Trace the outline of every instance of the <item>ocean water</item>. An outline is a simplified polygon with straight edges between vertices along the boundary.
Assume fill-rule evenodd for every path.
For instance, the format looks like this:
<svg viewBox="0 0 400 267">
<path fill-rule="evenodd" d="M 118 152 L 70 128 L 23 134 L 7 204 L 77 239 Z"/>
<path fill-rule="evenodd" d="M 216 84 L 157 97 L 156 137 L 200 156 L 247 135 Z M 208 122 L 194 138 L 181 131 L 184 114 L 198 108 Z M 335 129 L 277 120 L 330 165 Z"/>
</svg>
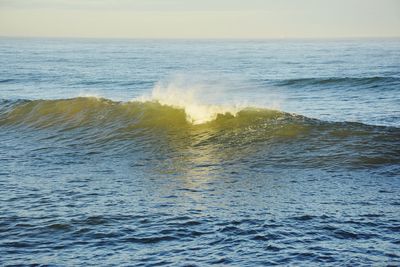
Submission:
<svg viewBox="0 0 400 267">
<path fill-rule="evenodd" d="M 0 266 L 34 265 L 69 266 L 264 266 L 268 265 L 321 266 L 398 266 L 400 260 L 400 39 L 310 40 L 120 40 L 92 39 L 21 39 L 0 38 Z"/>
</svg>

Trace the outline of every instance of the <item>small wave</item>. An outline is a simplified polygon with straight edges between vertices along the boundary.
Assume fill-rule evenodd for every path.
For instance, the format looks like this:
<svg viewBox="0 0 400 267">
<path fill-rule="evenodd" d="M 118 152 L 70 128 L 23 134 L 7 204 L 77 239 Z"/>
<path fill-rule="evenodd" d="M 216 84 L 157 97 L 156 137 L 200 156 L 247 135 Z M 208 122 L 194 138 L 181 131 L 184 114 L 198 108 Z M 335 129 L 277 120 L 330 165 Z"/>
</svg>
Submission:
<svg viewBox="0 0 400 267">
<path fill-rule="evenodd" d="M 8 83 L 13 82 L 16 80 L 14 79 L 0 79 L 0 83 Z"/>
<path fill-rule="evenodd" d="M 372 76 L 374 77 L 340 77 L 314 78 L 310 78 L 290 79 L 277 81 L 276 84 L 280 86 L 305 86 L 326 85 L 367 85 L 371 86 L 380 84 L 383 85 L 400 84 L 400 78 L 394 77 Z"/>
<path fill-rule="evenodd" d="M 177 237 L 173 236 L 163 235 L 165 236 L 160 236 L 142 237 L 128 237 L 122 240 L 122 242 L 131 243 L 150 244 L 157 243 L 165 241 L 172 241 L 178 239 Z"/>
</svg>

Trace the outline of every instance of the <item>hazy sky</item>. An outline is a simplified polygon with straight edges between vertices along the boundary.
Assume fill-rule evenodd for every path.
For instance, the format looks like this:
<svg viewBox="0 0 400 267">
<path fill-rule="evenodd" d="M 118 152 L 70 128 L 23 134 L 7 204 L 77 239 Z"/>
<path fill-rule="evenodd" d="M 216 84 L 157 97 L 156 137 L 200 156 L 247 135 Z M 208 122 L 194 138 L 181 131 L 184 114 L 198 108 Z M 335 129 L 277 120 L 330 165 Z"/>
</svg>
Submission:
<svg viewBox="0 0 400 267">
<path fill-rule="evenodd" d="M 0 36 L 98 37 L 159 38 L 258 38 L 351 37 L 400 37 L 400 0 L 0 0 Z"/>
</svg>

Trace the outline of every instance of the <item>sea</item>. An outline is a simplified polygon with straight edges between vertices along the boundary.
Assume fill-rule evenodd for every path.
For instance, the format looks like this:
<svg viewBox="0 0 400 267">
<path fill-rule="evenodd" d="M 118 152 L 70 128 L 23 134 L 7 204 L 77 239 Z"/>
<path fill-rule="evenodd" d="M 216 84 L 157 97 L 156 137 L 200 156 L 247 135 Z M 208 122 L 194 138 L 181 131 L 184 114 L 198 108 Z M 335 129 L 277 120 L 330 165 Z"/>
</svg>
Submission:
<svg viewBox="0 0 400 267">
<path fill-rule="evenodd" d="M 300 39 L 228 40 L 28 38 L 4 38 L 0 39 L 0 266 L 400 266 L 400 39 Z"/>
</svg>

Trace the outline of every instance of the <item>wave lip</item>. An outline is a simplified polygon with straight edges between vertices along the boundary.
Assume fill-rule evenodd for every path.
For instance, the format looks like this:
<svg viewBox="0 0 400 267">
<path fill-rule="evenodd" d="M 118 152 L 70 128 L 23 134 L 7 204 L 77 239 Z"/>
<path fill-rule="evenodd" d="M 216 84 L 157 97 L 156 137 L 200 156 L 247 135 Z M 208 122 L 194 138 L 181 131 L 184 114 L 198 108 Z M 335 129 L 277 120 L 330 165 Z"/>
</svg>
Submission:
<svg viewBox="0 0 400 267">
<path fill-rule="evenodd" d="M 214 122 L 227 122 L 227 119 L 242 123 L 247 122 L 250 124 L 256 120 L 261 118 L 266 119 L 281 119 L 288 116 L 296 117 L 283 112 L 258 108 L 233 106 L 203 105 L 195 102 L 191 103 L 181 99 L 173 97 L 167 98 L 157 98 L 160 96 L 156 95 L 153 99 L 147 100 L 143 98 L 126 102 L 118 102 L 107 99 L 90 96 L 67 99 L 49 100 L 32 100 L 2 101 L 0 111 L 0 125 L 22 125 L 43 128 L 60 126 L 74 124 L 81 127 L 88 126 L 94 126 L 110 124 L 135 124 L 145 126 L 156 126 L 197 125 L 202 125 Z"/>
</svg>

